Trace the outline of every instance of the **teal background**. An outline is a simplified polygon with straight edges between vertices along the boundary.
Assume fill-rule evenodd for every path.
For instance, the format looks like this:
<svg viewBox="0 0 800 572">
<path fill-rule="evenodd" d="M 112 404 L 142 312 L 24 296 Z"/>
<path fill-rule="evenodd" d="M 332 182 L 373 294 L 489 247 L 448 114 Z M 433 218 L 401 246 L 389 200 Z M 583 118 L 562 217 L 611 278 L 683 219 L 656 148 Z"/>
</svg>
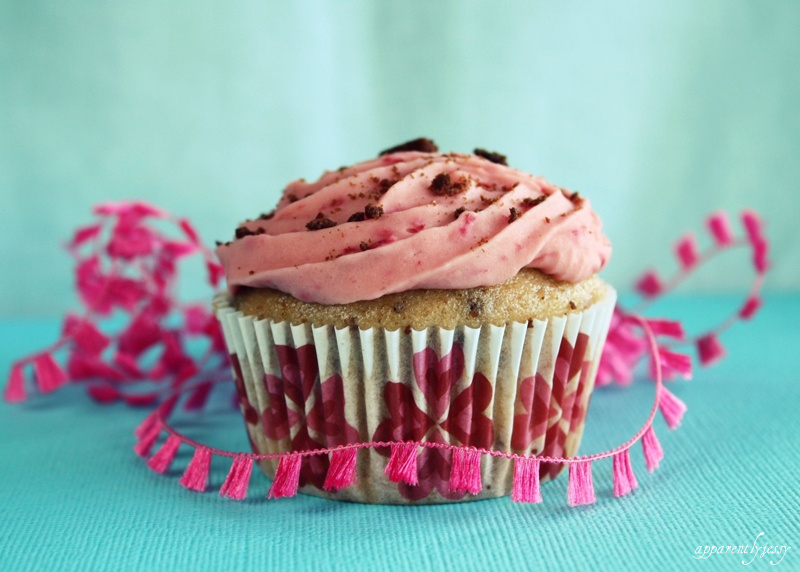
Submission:
<svg viewBox="0 0 800 572">
<path fill-rule="evenodd" d="M 630 455 L 640 487 L 626 498 L 613 499 L 610 460 L 592 464 L 597 504 L 571 509 L 566 503 L 566 476 L 542 485 L 543 504 L 522 506 L 504 498 L 442 506 L 393 507 L 344 503 L 300 495 L 291 499 L 267 501 L 268 479 L 254 472 L 246 502 L 227 501 L 216 494 L 230 465 L 219 458 L 212 465 L 210 492 L 199 494 L 183 489 L 177 482 L 192 453 L 184 446 L 167 476 L 155 475 L 133 452 L 133 429 L 147 412 L 118 405 L 99 407 L 74 387 L 18 405 L 0 404 L 0 571 L 277 570 L 290 571 L 365 570 L 486 570 L 495 572 L 538 570 L 773 570 L 766 557 L 743 568 L 741 555 L 714 555 L 703 561 L 692 559 L 698 546 L 751 545 L 761 531 L 759 543 L 792 547 L 775 571 L 800 569 L 800 537 L 797 438 L 800 428 L 800 387 L 796 355 L 800 337 L 794 322 L 785 317 L 800 315 L 800 295 L 770 295 L 754 322 L 735 327 L 723 337 L 731 356 L 714 369 L 699 370 L 692 382 L 673 382 L 669 388 L 690 406 L 680 429 L 670 433 L 659 416 L 654 427 L 666 454 L 658 471 L 648 474 L 638 444 Z M 643 380 L 627 389 L 605 388 L 593 394 L 581 453 L 598 452 L 627 440 L 646 418 L 653 400 L 653 384 Z M 220 414 L 220 406 L 201 415 L 183 415 L 179 428 L 200 442 L 240 451 L 249 448 L 239 413 Z M 6 371 L 11 361 L 56 337 L 57 320 L 0 320 L 0 371 Z M 665 302 L 664 315 L 684 317 L 691 332 L 734 307 L 738 296 L 689 296 Z"/>
<path fill-rule="evenodd" d="M 754 207 L 767 219 L 775 266 L 768 280 L 768 289 L 797 291 L 800 284 L 800 241 L 793 225 L 800 208 L 796 185 L 800 177 L 800 3 L 792 1 L 560 2 L 354 2 L 56 2 L 0 0 L 0 263 L 0 316 L 56 316 L 73 305 L 70 263 L 58 248 L 76 225 L 87 221 L 91 204 L 104 199 L 143 198 L 194 220 L 205 240 L 227 239 L 238 221 L 269 209 L 287 181 L 374 156 L 380 149 L 422 135 L 434 138 L 444 150 L 469 151 L 477 145 L 507 153 L 512 164 L 590 196 L 616 249 L 605 277 L 623 289 L 647 265 L 669 269 L 671 244 L 684 229 L 701 229 L 704 216 L 713 209 Z M 747 281 L 732 258 L 688 283 L 687 291 L 737 290 Z M 206 296 L 199 285 L 189 291 Z"/>
<path fill-rule="evenodd" d="M 192 219 L 206 240 L 227 239 L 238 221 L 271 208 L 286 182 L 370 157 L 388 146 L 422 135 L 434 138 L 444 150 L 494 149 L 509 155 L 510 163 L 590 196 L 616 249 L 604 277 L 623 290 L 644 267 L 672 268 L 671 243 L 686 229 L 700 229 L 708 211 L 752 207 L 764 216 L 773 248 L 764 312 L 722 336 L 730 355 L 723 363 L 671 388 L 690 408 L 680 431 L 668 432 L 660 418 L 655 426 L 667 455 L 658 473 L 648 475 L 638 450 L 631 455 L 641 488 L 628 498 L 612 499 L 609 462 L 595 463 L 596 505 L 571 510 L 565 503 L 566 478 L 544 485 L 542 506 L 514 505 L 507 498 L 452 506 L 394 508 L 336 503 L 309 497 L 267 502 L 267 479 L 254 474 L 247 502 L 185 492 L 176 482 L 189 457 L 183 450 L 169 476 L 154 476 L 132 452 L 134 428 L 146 411 L 94 404 L 73 387 L 14 406 L 0 403 L 0 570 L 439 569 L 741 569 L 741 559 L 725 554 L 700 563 L 691 557 L 699 545 L 765 542 L 793 546 L 781 566 L 798 569 L 800 546 L 797 440 L 799 391 L 796 319 L 800 312 L 800 243 L 794 222 L 800 212 L 800 2 L 725 0 L 650 2 L 307 1 L 303 2 L 56 2 L 0 0 L 0 268 L 0 372 L 7 372 L 12 361 L 56 339 L 59 315 L 75 306 L 69 261 L 59 248 L 97 201 L 140 198 Z M 686 285 L 682 296 L 661 302 L 654 313 L 686 320 L 690 332 L 706 327 L 733 309 L 750 277 L 733 253 L 703 270 Z M 599 451 L 625 440 L 643 421 L 653 399 L 650 383 L 596 392 L 581 453 Z M 238 415 L 207 414 L 182 425 L 194 437 L 222 447 L 245 450 L 247 442 Z M 229 466 L 215 460 L 211 488 L 218 488 Z M 208 296 L 197 277 L 186 288 L 191 295 Z"/>
</svg>

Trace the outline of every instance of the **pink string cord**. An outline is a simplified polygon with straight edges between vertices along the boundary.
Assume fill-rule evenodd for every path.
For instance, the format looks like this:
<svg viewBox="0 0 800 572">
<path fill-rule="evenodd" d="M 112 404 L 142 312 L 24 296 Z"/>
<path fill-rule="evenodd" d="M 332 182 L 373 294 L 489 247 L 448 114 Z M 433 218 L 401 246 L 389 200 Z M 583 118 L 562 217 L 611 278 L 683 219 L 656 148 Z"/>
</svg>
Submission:
<svg viewBox="0 0 800 572">
<path fill-rule="evenodd" d="M 222 269 L 189 222 L 143 202 L 102 203 L 93 209 L 98 221 L 77 230 L 67 248 L 76 263 L 76 285 L 84 310 L 80 315 L 66 315 L 61 336 L 52 345 L 12 363 L 4 396 L 10 403 L 27 399 L 26 380 L 34 378 L 41 393 L 53 392 L 67 383 L 84 383 L 90 396 L 100 403 L 122 400 L 130 406 L 160 404 L 136 430 L 139 441 L 134 449 L 159 473 L 167 469 L 181 444 L 195 448 L 196 458 L 183 480 L 193 490 L 204 489 L 211 455 L 235 459 L 223 496 L 244 498 L 253 460 L 281 460 L 280 484 L 270 495 L 276 497 L 294 495 L 300 458 L 335 453 L 337 473 L 331 476 L 330 488 L 339 490 L 354 481 L 354 451 L 379 447 L 405 452 L 406 465 L 398 467 L 396 477 L 407 482 L 416 480 L 416 447 L 449 450 L 457 454 L 458 467 L 452 476 L 454 487 L 472 492 L 480 489 L 480 473 L 475 464 L 479 455 L 514 460 L 521 476 L 517 496 L 522 500 L 540 499 L 537 480 L 529 472 L 541 462 L 571 465 L 582 462 L 570 486 L 569 504 L 584 504 L 594 498 L 591 481 L 591 462 L 615 456 L 615 479 L 621 479 L 615 491 L 625 494 L 637 485 L 629 467 L 628 450 L 641 441 L 649 471 L 655 468 L 664 454 L 651 426 L 659 408 L 671 429 L 677 427 L 687 407 L 663 387 L 664 379 L 691 375 L 691 358 L 666 349 L 674 345 L 695 344 L 703 366 L 715 363 L 726 354 L 718 336 L 738 321 L 751 318 L 762 304 L 759 294 L 769 267 L 767 241 L 758 215 L 745 210 L 740 217 L 746 236 L 736 239 L 725 212 L 714 213 L 706 221 L 713 244 L 701 252 L 694 234 L 685 234 L 674 247 L 680 270 L 664 282 L 654 270 L 646 273 L 636 284 L 644 299 L 633 314 L 617 308 L 597 375 L 598 387 L 612 381 L 628 383 L 638 360 L 649 351 L 652 358 L 651 376 L 655 382 L 655 400 L 645 423 L 627 442 L 605 452 L 572 457 L 522 455 L 489 449 L 427 442 L 403 441 L 364 442 L 319 449 L 268 454 L 230 452 L 206 446 L 177 431 L 167 422 L 178 399 L 188 394 L 183 409 L 203 409 L 211 384 L 230 381 L 226 350 L 218 322 L 206 307 L 181 303 L 176 296 L 177 268 L 174 261 L 197 254 L 205 265 L 210 286 L 215 289 L 222 277 Z M 645 319 L 638 314 L 658 298 L 680 286 L 695 270 L 723 252 L 750 245 L 755 276 L 745 301 L 737 311 L 708 331 L 685 340 L 679 323 Z M 129 319 L 123 329 L 108 334 L 104 318 L 121 310 Z M 194 358 L 186 344 L 190 337 L 202 338 L 208 343 L 200 358 Z M 155 348 L 162 351 L 154 366 L 145 365 L 140 357 Z M 153 457 L 149 455 L 162 430 L 170 436 Z M 154 223 L 173 225 L 182 239 L 163 233 Z M 55 358 L 56 354 L 68 355 L 65 370 Z M 656 340 L 657 335 L 674 338 L 660 347 Z M 182 323 L 177 329 L 168 323 L 177 316 Z"/>
<path fill-rule="evenodd" d="M 350 449 L 366 449 L 404 445 L 416 445 L 420 447 L 456 451 L 472 451 L 492 457 L 510 459 L 535 459 L 541 462 L 559 463 L 566 464 L 577 462 L 593 461 L 610 457 L 631 447 L 638 442 L 651 426 L 658 411 L 663 387 L 659 349 L 654 335 L 646 320 L 638 316 L 633 316 L 645 333 L 655 360 L 655 397 L 647 419 L 637 432 L 626 442 L 612 449 L 598 453 L 571 457 L 558 457 L 534 455 L 523 455 L 490 449 L 433 442 L 419 441 L 384 441 L 353 443 L 334 447 L 266 454 L 247 452 L 237 452 L 218 449 L 191 439 L 171 426 L 168 421 L 169 415 L 164 414 L 162 405 L 156 410 L 155 423 L 170 435 L 179 438 L 182 443 L 196 449 L 204 449 L 217 456 L 232 458 L 247 456 L 255 461 L 268 460 L 279 460 L 288 456 L 304 457 L 327 454 Z M 179 396 L 183 393 L 191 391 L 194 387 L 187 387 L 173 393 L 173 397 Z M 170 413 L 175 409 L 170 407 Z"/>
</svg>

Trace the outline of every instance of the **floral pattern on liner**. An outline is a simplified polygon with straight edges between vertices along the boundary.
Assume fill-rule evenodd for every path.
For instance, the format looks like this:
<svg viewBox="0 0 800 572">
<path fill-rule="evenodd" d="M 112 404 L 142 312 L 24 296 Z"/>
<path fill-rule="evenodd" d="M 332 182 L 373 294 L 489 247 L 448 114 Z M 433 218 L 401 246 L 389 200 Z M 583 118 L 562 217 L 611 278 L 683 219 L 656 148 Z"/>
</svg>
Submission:
<svg viewBox="0 0 800 572">
<path fill-rule="evenodd" d="M 313 450 L 363 442 L 414 441 L 473 447 L 520 454 L 574 455 L 577 451 L 598 364 L 616 298 L 611 288 L 605 300 L 584 311 L 542 321 L 450 330 L 435 328 L 421 331 L 320 327 L 256 320 L 230 308 L 225 300 L 217 300 L 217 311 L 232 358 L 251 444 L 257 453 L 266 454 Z M 394 483 L 384 475 L 390 452 L 385 446 L 358 450 L 356 485 L 334 492 L 322 490 L 331 459 L 328 455 L 303 456 L 299 491 L 329 498 L 374 503 L 434 503 L 504 496 L 511 493 L 514 462 L 505 458 L 484 456 L 479 462 L 483 488 L 478 495 L 450 489 L 452 449 L 425 447 L 418 450 L 418 484 Z M 565 465 L 540 464 L 541 481 L 555 477 Z M 277 468 L 276 460 L 259 460 L 258 465 L 272 479 Z"/>
<path fill-rule="evenodd" d="M 493 443 L 493 422 L 485 413 L 491 402 L 493 387 L 482 373 L 475 373 L 471 383 L 450 400 L 451 389 L 462 376 L 464 369 L 464 354 L 461 345 L 454 344 L 451 352 L 439 359 L 433 349 L 427 348 L 413 355 L 414 380 L 428 406 L 427 412 L 415 405 L 412 386 L 399 382 L 387 382 L 384 387 L 384 401 L 388 415 L 379 425 L 371 439 L 376 442 L 401 441 L 423 441 L 448 443 L 443 434 L 450 434 L 450 444 L 468 445 L 488 449 Z M 428 497 L 435 489 L 445 499 L 458 500 L 466 494 L 450 490 L 449 481 L 452 458 L 452 450 L 425 448 L 420 453 L 419 461 L 418 485 L 412 486 L 402 482 L 397 484 L 400 494 L 407 499 L 415 501 Z M 375 448 L 379 454 L 389 457 L 389 448 Z"/>
<path fill-rule="evenodd" d="M 260 421 L 264 437 L 275 442 L 287 437 L 291 437 L 291 451 L 310 450 L 359 442 L 358 433 L 347 421 L 344 412 L 345 400 L 341 376 L 333 376 L 320 384 L 315 347 L 308 344 L 297 349 L 287 346 L 275 346 L 280 371 L 278 375 L 264 374 L 264 388 L 269 398 L 267 407 L 262 411 Z M 322 490 L 329 467 L 328 457 L 324 455 L 316 455 L 303 458 L 300 473 L 300 486 L 310 485 Z M 258 420 L 258 414 L 247 398 L 241 367 L 236 355 L 232 353 L 231 357 L 237 389 L 241 388 L 240 399 L 243 412 L 248 423 L 255 425 Z"/>
</svg>

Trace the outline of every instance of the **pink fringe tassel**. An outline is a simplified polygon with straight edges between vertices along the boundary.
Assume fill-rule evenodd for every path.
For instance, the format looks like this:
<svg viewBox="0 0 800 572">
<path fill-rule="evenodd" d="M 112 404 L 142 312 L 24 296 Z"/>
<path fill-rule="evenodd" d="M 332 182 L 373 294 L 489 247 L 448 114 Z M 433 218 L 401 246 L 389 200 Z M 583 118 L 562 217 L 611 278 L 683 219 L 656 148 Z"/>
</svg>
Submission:
<svg viewBox="0 0 800 572">
<path fill-rule="evenodd" d="M 693 233 L 690 232 L 683 236 L 677 243 L 675 247 L 675 251 L 681 265 L 684 270 L 689 270 L 698 264 L 700 256 L 696 238 Z"/>
<path fill-rule="evenodd" d="M 397 483 L 404 482 L 414 487 L 418 484 L 417 461 L 417 449 L 418 447 L 416 443 L 403 443 L 391 446 L 391 455 L 384 472 L 389 477 L 390 481 Z"/>
<path fill-rule="evenodd" d="M 177 402 L 177 396 L 172 396 L 166 400 L 158 407 L 151 412 L 134 430 L 134 436 L 141 439 L 157 421 L 160 413 L 163 418 L 166 418 L 170 416 Z"/>
<path fill-rule="evenodd" d="M 719 211 L 711 215 L 707 220 L 707 226 L 715 241 L 718 246 L 723 247 L 731 245 L 734 241 L 734 237 L 728 216 L 725 211 Z"/>
<path fill-rule="evenodd" d="M 482 489 L 480 466 L 480 454 L 477 450 L 471 449 L 458 449 L 453 453 L 449 484 L 450 490 L 456 492 L 468 492 L 472 494 L 478 494 Z"/>
<path fill-rule="evenodd" d="M 581 505 L 594 503 L 596 500 L 593 485 L 591 467 L 591 461 L 570 462 L 569 469 L 568 498 L 568 504 L 573 507 Z"/>
<path fill-rule="evenodd" d="M 181 444 L 181 440 L 177 435 L 171 434 L 160 448 L 149 460 L 147 464 L 150 469 L 157 473 L 164 473 L 172 463 Z"/>
<path fill-rule="evenodd" d="M 268 494 L 268 498 L 272 499 L 279 498 L 291 497 L 295 496 L 298 492 L 302 458 L 300 455 L 285 455 L 280 459 L 273 482 Z"/>
<path fill-rule="evenodd" d="M 726 350 L 715 333 L 710 333 L 700 338 L 697 342 L 697 349 L 700 361 L 703 366 L 709 366 L 718 362 L 724 358 L 726 354 Z"/>
<path fill-rule="evenodd" d="M 357 448 L 347 448 L 332 451 L 331 462 L 323 486 L 324 490 L 334 492 L 350 486 L 354 483 L 356 476 Z"/>
<path fill-rule="evenodd" d="M 213 386 L 211 382 L 203 382 L 194 388 L 189 395 L 183 406 L 186 411 L 203 409 L 207 401 Z"/>
<path fill-rule="evenodd" d="M 669 428 L 673 430 L 680 426 L 682 418 L 687 410 L 687 406 L 678 398 L 668 390 L 662 386 L 661 395 L 659 399 L 659 408 Z"/>
<path fill-rule="evenodd" d="M 42 393 L 47 393 L 56 390 L 67 382 L 67 375 L 50 354 L 42 354 L 34 359 L 33 363 L 35 376 L 37 380 L 39 388 Z"/>
<path fill-rule="evenodd" d="M 692 379 L 692 370 L 691 357 L 687 355 L 673 352 L 662 347 L 658 347 L 658 353 L 661 363 L 662 375 L 665 380 L 673 379 L 677 374 L 687 380 Z M 650 374 L 652 378 L 656 379 L 655 354 L 650 361 Z"/>
<path fill-rule="evenodd" d="M 155 422 L 142 436 L 134 447 L 136 454 L 142 457 L 147 457 L 149 454 L 162 429 L 160 422 Z"/>
<path fill-rule="evenodd" d="M 212 454 L 208 449 L 201 447 L 196 449 L 192 458 L 179 482 L 183 486 L 188 489 L 200 492 L 204 492 L 206 489 Z"/>
<path fill-rule="evenodd" d="M 635 287 L 638 292 L 646 297 L 652 298 L 660 294 L 664 288 L 660 278 L 656 272 L 657 271 L 648 271 L 639 278 L 635 285 Z"/>
<path fill-rule="evenodd" d="M 158 410 L 156 409 L 149 414 L 134 430 L 134 436 L 140 439 L 148 432 L 157 421 L 158 417 Z"/>
<path fill-rule="evenodd" d="M 613 484 L 614 488 L 613 493 L 615 497 L 620 497 L 628 494 L 639 486 L 632 468 L 628 448 L 614 455 L 613 460 Z"/>
<path fill-rule="evenodd" d="M 513 502 L 542 503 L 542 498 L 540 488 L 539 472 L 540 468 L 540 463 L 539 459 L 533 458 L 520 458 L 515 459 L 512 491 L 511 498 Z"/>
<path fill-rule="evenodd" d="M 86 390 L 90 397 L 99 403 L 110 403 L 119 399 L 122 395 L 120 391 L 111 385 L 100 384 L 88 386 Z"/>
<path fill-rule="evenodd" d="M 642 446 L 646 465 L 648 472 L 652 472 L 658 468 L 660 461 L 664 458 L 663 450 L 658 440 L 652 427 L 652 426 L 647 429 L 642 438 Z"/>
<path fill-rule="evenodd" d="M 760 308 L 762 304 L 761 298 L 756 295 L 752 295 L 747 299 L 745 303 L 739 311 L 739 315 L 742 319 L 747 320 L 751 318 Z"/>
<path fill-rule="evenodd" d="M 685 335 L 681 322 L 663 319 L 647 319 L 647 324 L 651 329 L 653 334 L 657 336 L 665 336 L 680 340 L 684 339 Z"/>
<path fill-rule="evenodd" d="M 757 271 L 761 274 L 767 271 L 768 265 L 767 257 L 768 249 L 768 243 L 763 234 L 763 224 L 758 215 L 753 210 L 744 210 L 741 216 L 749 241 L 754 249 L 753 254 L 753 263 Z"/>
<path fill-rule="evenodd" d="M 236 500 L 242 500 L 246 498 L 250 478 L 252 470 L 252 459 L 246 455 L 240 455 L 235 457 L 230 470 L 223 484 L 220 489 L 220 496 Z"/>
<path fill-rule="evenodd" d="M 11 368 L 4 393 L 4 397 L 5 401 L 12 403 L 20 402 L 26 400 L 25 381 L 24 371 L 22 363 L 16 363 Z"/>
</svg>

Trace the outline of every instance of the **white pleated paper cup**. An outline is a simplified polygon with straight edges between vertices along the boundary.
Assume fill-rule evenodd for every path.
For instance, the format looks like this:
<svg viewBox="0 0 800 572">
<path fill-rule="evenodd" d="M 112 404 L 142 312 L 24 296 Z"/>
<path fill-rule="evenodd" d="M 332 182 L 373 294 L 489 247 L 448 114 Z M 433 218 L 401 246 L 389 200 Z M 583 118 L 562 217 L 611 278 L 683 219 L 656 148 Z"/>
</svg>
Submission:
<svg viewBox="0 0 800 572">
<path fill-rule="evenodd" d="M 616 300 L 616 292 L 609 286 L 603 299 L 583 311 L 526 323 L 513 322 L 498 326 L 386 330 L 374 328 L 319 326 L 256 319 L 231 308 L 225 295 L 215 298 L 216 315 L 222 326 L 232 365 L 248 434 L 254 453 L 271 454 L 327 448 L 356 443 L 415 441 L 477 447 L 516 454 L 539 454 L 555 457 L 576 455 L 598 366 Z M 355 484 L 333 493 L 322 489 L 330 462 L 329 454 L 302 457 L 299 492 L 334 499 L 370 503 L 415 504 L 463 501 L 509 495 L 512 487 L 513 460 L 481 455 L 481 493 L 451 492 L 449 485 L 452 449 L 421 447 L 418 451 L 418 485 L 394 483 L 384 473 L 389 457 L 388 447 L 358 449 Z M 541 481 L 555 477 L 565 466 L 541 463 Z M 278 460 L 261 460 L 258 464 L 267 477 L 274 478 Z"/>
</svg>

